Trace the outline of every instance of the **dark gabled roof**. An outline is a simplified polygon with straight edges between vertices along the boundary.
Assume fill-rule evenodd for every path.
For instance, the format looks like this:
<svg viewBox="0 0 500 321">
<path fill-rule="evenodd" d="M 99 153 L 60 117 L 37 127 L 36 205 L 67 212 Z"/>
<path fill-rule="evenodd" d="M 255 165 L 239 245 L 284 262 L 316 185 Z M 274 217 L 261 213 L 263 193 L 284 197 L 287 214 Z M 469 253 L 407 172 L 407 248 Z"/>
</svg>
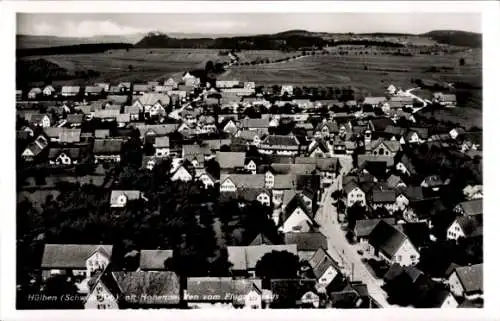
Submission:
<svg viewBox="0 0 500 321">
<path fill-rule="evenodd" d="M 415 132 L 418 134 L 419 138 L 424 139 L 428 139 L 429 137 L 429 128 L 423 127 L 411 127 L 410 130 L 410 132 Z"/>
<path fill-rule="evenodd" d="M 167 271 L 162 271 L 150 272 L 144 271 L 130 272 L 112 272 L 120 289 L 126 303 L 144 305 L 153 305 L 178 304 L 180 300 L 181 289 L 179 276 L 175 272 Z"/>
<path fill-rule="evenodd" d="M 286 251 L 291 253 L 297 255 L 297 246 L 294 244 L 287 244 L 285 245 L 274 245 L 230 246 L 227 247 L 228 255 L 228 261 L 233 264 L 232 269 L 235 270 L 243 270 L 254 269 L 257 263 L 264 255 L 273 251 Z"/>
<path fill-rule="evenodd" d="M 96 154 L 118 154 L 121 152 L 121 148 L 123 143 L 123 139 L 99 139 L 94 142 L 93 153 Z"/>
<path fill-rule="evenodd" d="M 132 90 L 135 92 L 146 92 L 150 90 L 150 86 L 147 84 L 134 84 Z"/>
<path fill-rule="evenodd" d="M 394 227 L 399 229 L 408 237 L 412 244 L 418 248 L 422 247 L 429 244 L 430 240 L 430 230 L 428 225 L 424 222 L 417 223 L 409 223 L 399 224 Z"/>
<path fill-rule="evenodd" d="M 271 242 L 264 234 L 260 233 L 259 233 L 249 245 L 273 245 L 276 243 Z"/>
<path fill-rule="evenodd" d="M 385 179 L 387 175 L 387 163 L 383 161 L 367 161 L 360 165 L 359 168 L 361 170 L 365 170 L 370 174 L 374 176 L 380 180 L 381 179 Z"/>
<path fill-rule="evenodd" d="M 296 189 L 299 190 L 304 190 L 308 189 L 313 190 L 318 190 L 320 187 L 320 183 L 321 179 L 319 175 L 307 174 L 297 174 L 295 180 L 296 184 Z"/>
<path fill-rule="evenodd" d="M 309 263 L 313 271 L 314 276 L 318 279 L 323 276 L 328 267 L 332 266 L 338 271 L 340 270 L 338 265 L 336 261 L 327 253 L 325 248 L 319 248 L 311 258 L 309 261 Z"/>
<path fill-rule="evenodd" d="M 389 135 L 400 136 L 404 135 L 405 129 L 401 127 L 393 125 L 388 125 L 383 131 L 384 133 Z"/>
<path fill-rule="evenodd" d="M 384 221 L 380 221 L 369 235 L 369 242 L 374 248 L 378 249 L 388 257 L 391 259 L 403 243 L 407 238 L 403 233 L 394 227 L 390 225 Z"/>
<path fill-rule="evenodd" d="M 320 232 L 290 232 L 285 234 L 285 244 L 297 244 L 298 251 L 315 251 L 321 248 L 328 248 L 327 241 L 327 237 Z"/>
<path fill-rule="evenodd" d="M 470 216 L 459 216 L 456 220 L 457 222 L 460 226 L 465 236 L 466 237 L 470 237 L 479 236 L 483 234 L 483 227 L 482 214 L 478 215 Z"/>
<path fill-rule="evenodd" d="M 385 162 L 387 165 L 387 167 L 390 167 L 394 165 L 394 157 L 390 156 L 380 155 L 375 155 L 362 154 L 358 155 L 358 167 L 360 167 L 366 162 Z"/>
<path fill-rule="evenodd" d="M 108 95 L 106 99 L 108 101 L 114 104 L 124 104 L 127 102 L 128 98 L 128 96 L 126 95 Z"/>
<path fill-rule="evenodd" d="M 456 267 L 455 271 L 464 289 L 464 292 L 467 293 L 483 292 L 483 263 L 468 266 Z"/>
<path fill-rule="evenodd" d="M 63 153 L 65 154 L 73 160 L 78 160 L 83 156 L 82 149 L 78 147 L 68 148 L 64 148 L 54 147 L 49 149 L 48 159 L 51 160 L 55 159 L 60 155 Z"/>
<path fill-rule="evenodd" d="M 272 146 L 281 146 L 298 147 L 299 143 L 296 137 L 295 136 L 287 135 L 268 135 L 262 142 L 262 144 L 266 144 Z"/>
<path fill-rule="evenodd" d="M 370 120 L 373 130 L 377 132 L 385 132 L 388 127 L 390 126 L 394 127 L 393 122 L 390 118 L 382 117 L 383 118 L 378 118 Z"/>
<path fill-rule="evenodd" d="M 321 171 L 330 171 L 334 172 L 341 167 L 340 162 L 338 158 L 336 157 L 322 158 L 300 157 L 296 157 L 295 160 L 295 164 L 316 164 L 317 169 Z"/>
<path fill-rule="evenodd" d="M 401 275 L 404 274 L 409 277 L 412 282 L 415 283 L 418 279 L 421 276 L 425 274 L 420 270 L 414 266 L 402 266 L 397 263 L 393 263 L 384 275 L 383 277 L 384 281 L 391 281 L 395 279 Z"/>
<path fill-rule="evenodd" d="M 407 154 L 403 154 L 400 161 L 405 167 L 411 175 L 415 175 L 417 173 L 412 161 L 408 155 Z"/>
<path fill-rule="evenodd" d="M 112 253 L 113 245 L 95 245 L 73 244 L 45 244 L 41 265 L 42 268 L 54 268 L 52 269 L 63 268 L 86 269 L 86 260 L 95 252 L 99 250 L 110 258 Z"/>
<path fill-rule="evenodd" d="M 396 195 L 395 191 L 391 190 L 373 190 L 372 193 L 372 201 L 375 203 L 394 203 L 396 200 Z"/>
<path fill-rule="evenodd" d="M 165 270 L 165 261 L 169 258 L 173 257 L 173 250 L 140 250 L 140 259 L 139 268 L 142 270 Z"/>
<path fill-rule="evenodd" d="M 326 153 L 330 152 L 329 151 L 329 149 L 328 145 L 325 140 L 321 139 L 315 139 L 313 144 L 311 148 L 310 147 L 310 152 L 313 152 L 315 149 L 319 147 L 321 152 Z"/>
<path fill-rule="evenodd" d="M 457 205 L 458 206 L 462 209 L 465 215 L 478 215 L 483 214 L 483 209 L 482 204 L 483 206 L 483 200 L 481 199 L 472 199 L 474 200 L 470 200 L 462 202 Z"/>
<path fill-rule="evenodd" d="M 312 214 L 308 208 L 300 194 L 296 194 L 290 201 L 286 206 L 283 212 L 284 216 L 282 221 L 286 221 L 290 216 L 298 207 L 302 209 L 303 212 L 313 220 L 312 218 Z"/>
<path fill-rule="evenodd" d="M 269 126 L 269 119 L 259 118 L 247 118 L 240 121 L 240 128 L 268 128 Z"/>
<path fill-rule="evenodd" d="M 393 225 L 395 224 L 395 218 L 391 217 L 392 218 L 374 219 L 369 219 L 357 220 L 355 226 L 354 231 L 357 237 L 361 237 L 365 238 L 369 236 L 380 220 L 385 220 L 388 224 Z"/>
<path fill-rule="evenodd" d="M 439 213 L 447 209 L 444 205 L 440 197 L 434 197 L 430 198 L 426 198 L 421 200 L 410 202 L 410 206 L 418 217 L 422 219 L 430 218 Z"/>
<path fill-rule="evenodd" d="M 101 87 L 97 86 L 86 86 L 85 89 L 85 93 L 100 93 L 104 90 Z"/>
</svg>

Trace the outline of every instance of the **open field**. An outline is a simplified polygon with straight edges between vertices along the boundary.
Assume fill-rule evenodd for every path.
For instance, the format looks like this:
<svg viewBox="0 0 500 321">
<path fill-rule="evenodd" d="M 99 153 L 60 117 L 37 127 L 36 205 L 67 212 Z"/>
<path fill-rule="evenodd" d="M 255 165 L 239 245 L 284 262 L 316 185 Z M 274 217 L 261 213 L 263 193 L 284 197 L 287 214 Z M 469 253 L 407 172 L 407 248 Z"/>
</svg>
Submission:
<svg viewBox="0 0 500 321">
<path fill-rule="evenodd" d="M 482 111 L 478 109 L 472 108 L 464 108 L 458 107 L 454 108 L 449 108 L 437 110 L 433 112 L 425 108 L 417 113 L 422 117 L 429 118 L 433 117 L 439 121 L 450 121 L 454 123 L 458 123 L 468 129 L 475 127 L 482 128 Z"/>
<path fill-rule="evenodd" d="M 254 81 L 258 84 L 268 85 L 275 84 L 289 84 L 305 86 L 335 86 L 342 87 L 351 86 L 355 91 L 364 95 L 381 95 L 387 86 L 392 83 L 405 89 L 415 87 L 411 79 L 427 79 L 436 81 L 457 82 L 464 82 L 480 86 L 482 79 L 482 64 L 479 56 L 469 56 L 464 66 L 459 65 L 460 55 L 436 56 L 414 56 L 410 57 L 394 56 L 344 56 L 323 55 L 319 56 L 309 56 L 285 62 L 279 63 L 250 66 L 235 66 L 225 73 L 221 78 L 233 78 L 245 81 Z M 437 67 L 440 72 L 429 72 L 428 69 L 433 66 Z"/>
<path fill-rule="evenodd" d="M 244 50 L 235 54 L 239 57 L 241 63 L 248 62 L 263 60 L 269 59 L 271 61 L 284 58 L 296 56 L 302 53 L 298 51 L 286 52 L 275 50 Z"/>
<path fill-rule="evenodd" d="M 218 50 L 204 49 L 132 49 L 128 51 L 124 50 L 114 50 L 103 53 L 89 54 L 61 55 L 44 56 L 40 57 L 33 56 L 25 59 L 37 59 L 42 58 L 54 63 L 71 72 L 79 70 L 97 70 L 101 75 L 94 81 L 102 81 L 106 80 L 115 82 L 129 80 L 153 80 L 165 76 L 168 78 L 171 74 L 193 69 L 204 68 L 207 61 L 219 62 L 228 61 L 229 57 L 218 56 Z"/>
</svg>

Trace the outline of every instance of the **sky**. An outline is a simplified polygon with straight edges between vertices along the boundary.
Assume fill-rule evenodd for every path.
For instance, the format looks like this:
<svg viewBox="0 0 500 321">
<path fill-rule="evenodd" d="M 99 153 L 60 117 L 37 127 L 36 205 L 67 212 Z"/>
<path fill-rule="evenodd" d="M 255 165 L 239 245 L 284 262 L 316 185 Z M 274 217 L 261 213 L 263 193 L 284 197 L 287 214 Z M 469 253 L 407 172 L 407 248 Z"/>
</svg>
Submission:
<svg viewBox="0 0 500 321">
<path fill-rule="evenodd" d="M 481 15 L 477 13 L 300 13 L 219 13 L 215 14 L 187 13 L 168 14 L 164 13 L 153 14 L 149 13 L 87 13 L 83 14 L 69 13 L 20 13 L 17 18 L 17 34 L 40 35 L 49 35 L 65 37 L 89 37 L 99 35 L 125 35 L 158 31 L 167 33 L 240 34 L 259 34 L 272 33 L 295 29 L 303 29 L 316 32 L 355 33 L 382 32 L 407 33 L 423 33 L 433 30 L 439 30 L 448 29 L 481 32 Z"/>
</svg>

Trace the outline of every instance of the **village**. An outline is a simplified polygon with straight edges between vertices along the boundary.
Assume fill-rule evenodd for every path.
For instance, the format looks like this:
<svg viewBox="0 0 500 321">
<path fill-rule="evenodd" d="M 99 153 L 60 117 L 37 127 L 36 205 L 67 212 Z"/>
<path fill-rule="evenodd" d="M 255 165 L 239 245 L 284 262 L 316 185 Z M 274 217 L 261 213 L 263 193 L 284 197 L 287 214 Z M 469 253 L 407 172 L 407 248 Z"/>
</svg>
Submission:
<svg viewBox="0 0 500 321">
<path fill-rule="evenodd" d="M 418 110 L 458 108 L 454 93 L 434 91 L 432 100 L 414 95 L 414 88 L 399 88 L 397 83 L 386 87 L 385 95 L 355 100 L 347 90 L 336 99 L 318 99 L 290 84 L 267 86 L 237 79 L 206 81 L 186 71 L 182 77 L 141 83 L 99 83 L 83 86 L 49 85 L 16 92 L 16 123 L 18 215 L 24 217 L 18 228 L 19 247 L 31 250 L 22 278 L 18 280 L 18 296 L 25 296 L 24 307 L 97 309 L 200 308 L 379 308 L 407 306 L 421 308 L 483 307 L 482 202 L 482 131 L 418 116 Z M 79 300 L 37 300 L 44 297 L 73 296 Z M 212 248 L 203 256 L 209 238 L 203 233 L 215 234 Z M 168 224 L 169 231 L 179 231 L 179 238 L 168 235 L 162 224 Z M 111 229 L 111 225 L 126 228 L 131 234 L 123 237 L 118 227 Z M 133 221 L 144 222 L 130 228 Z"/>
</svg>

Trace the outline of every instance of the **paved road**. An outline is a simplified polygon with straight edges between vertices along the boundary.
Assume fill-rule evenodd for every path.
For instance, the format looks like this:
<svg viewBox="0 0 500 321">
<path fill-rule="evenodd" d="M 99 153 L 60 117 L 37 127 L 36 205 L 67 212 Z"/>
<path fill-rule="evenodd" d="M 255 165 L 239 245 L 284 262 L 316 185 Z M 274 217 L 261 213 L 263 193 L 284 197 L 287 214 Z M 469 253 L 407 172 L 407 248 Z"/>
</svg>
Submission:
<svg viewBox="0 0 500 321">
<path fill-rule="evenodd" d="M 378 302 L 383 307 L 395 307 L 387 302 L 385 291 L 381 290 L 382 281 L 377 279 L 369 272 L 364 264 L 361 260 L 361 256 L 356 251 L 355 247 L 348 243 L 344 233 L 337 221 L 337 214 L 336 209 L 332 204 L 333 201 L 330 194 L 340 185 L 340 181 L 326 190 L 319 208 L 317 217 L 317 222 L 321 225 L 320 230 L 328 239 L 328 253 L 343 266 L 345 274 L 351 276 L 353 280 L 357 280 L 362 281 L 367 284 L 368 290 L 372 298 Z"/>
</svg>

